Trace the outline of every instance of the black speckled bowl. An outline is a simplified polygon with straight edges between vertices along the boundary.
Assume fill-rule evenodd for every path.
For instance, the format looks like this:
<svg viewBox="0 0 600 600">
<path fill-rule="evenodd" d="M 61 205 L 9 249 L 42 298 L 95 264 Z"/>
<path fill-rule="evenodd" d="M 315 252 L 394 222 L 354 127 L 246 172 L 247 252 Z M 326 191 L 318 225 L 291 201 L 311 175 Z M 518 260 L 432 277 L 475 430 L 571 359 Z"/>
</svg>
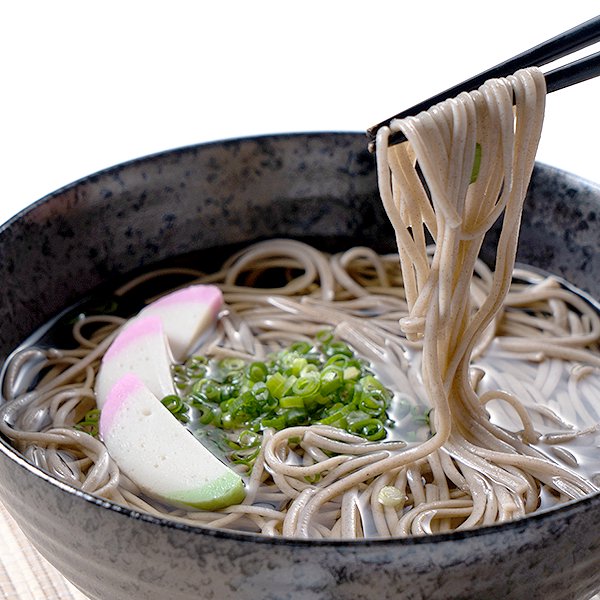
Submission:
<svg viewBox="0 0 600 600">
<path fill-rule="evenodd" d="M 251 599 L 354 600 L 378 598 L 551 600 L 589 598 L 600 586 L 600 495 L 511 523 L 467 532 L 412 539 L 351 542 L 287 541 L 188 527 L 134 513 L 59 483 L 28 463 L 4 440 L 0 440 L 0 499 L 41 553 L 92 599 L 114 600 Z M 2 358 L 45 321 L 107 279 L 143 265 L 190 251 L 273 236 L 311 236 L 327 243 L 336 238 L 351 238 L 358 243 L 391 249 L 393 238 L 378 198 L 373 163 L 362 134 L 327 133 L 276 136 L 220 142 L 163 153 L 109 169 L 67 187 L 39 201 L 4 225 L 0 231 L 1 326 L 0 351 Z M 569 174 L 538 164 L 531 184 L 523 227 L 519 260 L 562 275 L 599 299 L 600 295 L 600 188 Z"/>
</svg>

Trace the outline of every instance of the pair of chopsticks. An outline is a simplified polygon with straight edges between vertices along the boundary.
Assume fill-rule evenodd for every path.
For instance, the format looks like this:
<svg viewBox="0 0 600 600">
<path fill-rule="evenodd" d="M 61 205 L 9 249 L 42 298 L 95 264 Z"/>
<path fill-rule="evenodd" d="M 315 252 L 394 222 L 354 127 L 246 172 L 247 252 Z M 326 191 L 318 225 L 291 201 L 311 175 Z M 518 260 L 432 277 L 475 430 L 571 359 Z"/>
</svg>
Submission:
<svg viewBox="0 0 600 600">
<path fill-rule="evenodd" d="M 469 92 L 478 88 L 489 79 L 508 76 L 520 69 L 535 66 L 540 67 L 586 47 L 600 40 L 600 16 L 591 19 L 505 61 L 471 78 L 389 118 L 368 129 L 369 148 L 373 152 L 377 132 L 382 126 L 387 126 L 394 120 L 417 114 L 446 99 L 454 97 L 464 91 Z M 544 74 L 548 93 L 588 80 L 600 75 L 600 51 L 550 71 Z M 393 132 L 389 138 L 389 146 L 406 141 L 402 132 Z"/>
</svg>

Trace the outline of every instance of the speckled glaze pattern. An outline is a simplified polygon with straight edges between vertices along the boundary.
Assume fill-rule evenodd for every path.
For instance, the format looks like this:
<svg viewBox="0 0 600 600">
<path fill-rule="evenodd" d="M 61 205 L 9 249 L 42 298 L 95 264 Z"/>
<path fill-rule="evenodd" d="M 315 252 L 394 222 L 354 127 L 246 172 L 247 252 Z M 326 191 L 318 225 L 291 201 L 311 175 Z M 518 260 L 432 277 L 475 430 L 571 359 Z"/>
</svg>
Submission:
<svg viewBox="0 0 600 600">
<path fill-rule="evenodd" d="M 132 512 L 64 486 L 25 462 L 5 441 L 0 438 L 0 498 L 41 553 L 93 600 L 236 599 L 276 600 L 457 599 L 571 600 L 589 598 L 600 586 L 600 495 L 519 521 L 468 532 L 412 539 L 339 542 L 277 540 L 177 525 Z M 56 313 L 104 281 L 138 267 L 193 250 L 275 236 L 312 237 L 330 240 L 341 236 L 381 249 L 393 249 L 393 237 L 378 198 L 373 159 L 367 152 L 365 135 L 352 133 L 320 133 L 260 137 L 201 145 L 160 154 L 112 168 L 66 187 L 33 205 L 0 228 L 0 316 L 0 357 L 5 357 L 19 342 Z M 600 187 L 543 165 L 536 165 L 523 223 L 519 260 L 558 273 L 596 297 L 600 297 Z"/>
</svg>

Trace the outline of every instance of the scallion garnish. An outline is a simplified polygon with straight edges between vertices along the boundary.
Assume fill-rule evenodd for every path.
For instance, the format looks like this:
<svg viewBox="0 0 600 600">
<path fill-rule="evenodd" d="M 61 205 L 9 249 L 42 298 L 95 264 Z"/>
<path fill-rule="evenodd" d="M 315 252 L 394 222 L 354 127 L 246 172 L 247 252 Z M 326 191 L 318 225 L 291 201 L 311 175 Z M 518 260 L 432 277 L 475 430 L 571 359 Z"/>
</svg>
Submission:
<svg viewBox="0 0 600 600">
<path fill-rule="evenodd" d="M 174 376 L 182 385 L 182 397 L 185 404 L 195 410 L 200 424 L 211 424 L 223 430 L 249 430 L 257 433 L 270 426 L 278 430 L 293 425 L 308 425 L 316 423 L 333 424 L 368 439 L 380 439 L 385 436 L 386 412 L 392 397 L 391 393 L 373 374 L 366 363 L 357 357 L 347 344 L 334 339 L 329 330 L 318 333 L 314 345 L 301 340 L 262 361 L 247 362 L 236 357 L 207 361 L 202 357 L 193 357 L 186 364 L 175 367 Z M 170 397 L 163 401 L 180 419 L 187 413 Z M 350 412 L 359 416 L 354 419 L 347 419 Z"/>
<path fill-rule="evenodd" d="M 190 420 L 187 414 L 188 410 L 188 406 L 179 396 L 175 395 L 168 395 L 161 400 L 161 402 L 177 419 L 183 423 L 186 423 Z"/>
<path fill-rule="evenodd" d="M 481 163 L 482 148 L 480 144 L 476 143 L 475 149 L 475 153 L 474 158 L 470 180 L 470 184 L 474 183 L 477 179 L 479 174 Z"/>
<path fill-rule="evenodd" d="M 330 330 L 317 333 L 314 344 L 299 341 L 261 361 L 247 362 L 237 357 L 207 360 L 203 357 L 191 357 L 186 364 L 174 367 L 174 378 L 181 393 L 181 405 L 171 396 L 162 401 L 181 421 L 190 418 L 189 427 L 213 427 L 221 431 L 225 443 L 231 450 L 228 455 L 232 461 L 251 466 L 257 455 L 262 431 L 267 428 L 278 430 L 297 425 L 326 424 L 341 428 L 369 440 L 380 440 L 386 436 L 385 424 L 389 422 L 387 411 L 393 395 L 375 376 L 365 361 L 361 360 L 347 344 L 334 339 Z"/>
<path fill-rule="evenodd" d="M 100 409 L 95 408 L 89 411 L 84 415 L 83 419 L 78 422 L 74 427 L 79 430 L 89 434 L 90 435 L 97 438 L 99 434 L 99 427 Z"/>
</svg>

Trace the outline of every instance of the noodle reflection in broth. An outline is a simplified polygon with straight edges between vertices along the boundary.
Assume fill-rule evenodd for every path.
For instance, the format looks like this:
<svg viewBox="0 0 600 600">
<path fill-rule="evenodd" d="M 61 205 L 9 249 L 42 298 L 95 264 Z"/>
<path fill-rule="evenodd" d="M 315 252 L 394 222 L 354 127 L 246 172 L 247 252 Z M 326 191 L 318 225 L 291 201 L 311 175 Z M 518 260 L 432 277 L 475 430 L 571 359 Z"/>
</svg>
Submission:
<svg viewBox="0 0 600 600">
<path fill-rule="evenodd" d="M 239 357 L 248 361 L 260 359 L 296 341 L 310 342 L 326 327 L 355 350 L 395 394 L 389 413 L 395 424 L 384 440 L 373 442 L 328 425 L 295 426 L 278 431 L 266 428 L 252 470 L 246 474 L 246 499 L 240 504 L 216 511 L 187 510 L 162 505 L 145 496 L 119 470 L 100 440 L 74 427 L 95 404 L 94 383 L 100 360 L 125 319 L 107 315 L 87 316 L 76 321 L 72 331 L 77 347 L 69 350 L 30 346 L 15 352 L 6 370 L 0 429 L 31 461 L 73 486 L 132 508 L 186 522 L 280 536 L 340 538 L 407 536 L 466 529 L 522 517 L 540 508 L 575 499 L 597 491 L 598 398 L 600 394 L 600 321 L 595 307 L 553 278 L 518 270 L 513 273 L 521 213 L 542 126 L 545 96 L 544 76 L 536 69 L 528 69 L 436 106 L 425 113 L 396 122 L 378 133 L 377 152 L 380 193 L 397 238 L 398 255 L 385 256 L 360 246 L 332 256 L 295 240 L 268 240 L 232 255 L 217 273 L 179 270 L 190 282 L 219 285 L 226 304 L 214 331 L 204 338 L 196 353 L 208 357 Z M 493 271 L 477 259 L 485 234 L 500 217 L 502 225 Z M 155 271 L 116 290 L 115 297 L 124 297 L 151 282 L 160 290 L 164 272 Z M 254 283 L 268 272 L 286 273 L 285 284 L 268 289 Z M 388 135 L 400 129 L 409 142 L 388 148 Z M 425 406 L 426 420 L 412 418 Z"/>
</svg>

